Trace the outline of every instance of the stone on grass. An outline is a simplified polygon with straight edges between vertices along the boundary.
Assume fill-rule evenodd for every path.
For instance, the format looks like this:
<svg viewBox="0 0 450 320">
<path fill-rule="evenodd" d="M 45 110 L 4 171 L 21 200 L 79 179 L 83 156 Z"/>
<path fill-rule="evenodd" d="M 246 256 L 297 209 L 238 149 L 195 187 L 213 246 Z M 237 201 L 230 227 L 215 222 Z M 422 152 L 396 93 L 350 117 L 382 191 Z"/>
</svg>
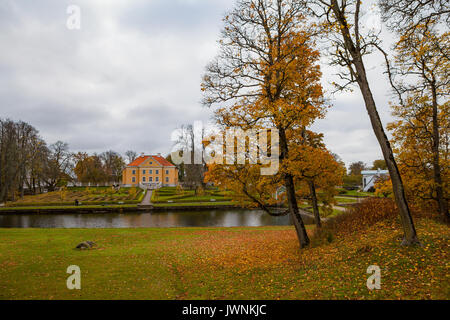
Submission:
<svg viewBox="0 0 450 320">
<path fill-rule="evenodd" d="M 90 249 L 97 245 L 94 242 L 90 241 L 85 241 L 81 243 L 76 246 L 76 249 L 84 250 L 86 249 Z"/>
</svg>

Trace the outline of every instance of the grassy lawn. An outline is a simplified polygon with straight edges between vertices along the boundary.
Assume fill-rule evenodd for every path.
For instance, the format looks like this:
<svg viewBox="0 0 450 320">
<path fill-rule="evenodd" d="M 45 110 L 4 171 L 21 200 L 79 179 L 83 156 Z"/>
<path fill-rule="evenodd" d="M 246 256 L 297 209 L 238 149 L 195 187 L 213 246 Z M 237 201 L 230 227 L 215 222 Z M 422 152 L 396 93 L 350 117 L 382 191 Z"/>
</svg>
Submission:
<svg viewBox="0 0 450 320">
<path fill-rule="evenodd" d="M 418 232 L 423 246 L 409 248 L 399 246 L 400 226 L 396 221 L 379 222 L 366 231 L 335 239 L 330 243 L 314 244 L 309 248 L 300 251 L 293 227 L 229 228 L 128 229 L 0 229 L 0 299 L 226 299 L 442 299 L 449 299 L 449 228 L 433 220 L 422 218 L 416 220 Z M 66 285 L 66 268 L 70 265 L 78 265 L 81 269 L 81 290 L 67 290 Z M 381 267 L 381 290 L 369 291 L 366 286 L 367 267 L 375 264 Z M 80 241 L 92 240 L 100 245 L 95 250 L 78 251 L 73 249 Z"/>
<path fill-rule="evenodd" d="M 342 213 L 344 212 L 342 210 L 334 209 L 333 209 L 331 214 L 325 213 L 325 212 L 324 208 L 320 205 L 319 206 L 319 210 L 321 217 L 326 218 L 330 218 L 338 215 Z M 304 209 L 312 214 L 313 214 L 313 210 L 311 204 L 308 203 L 304 201 L 299 203 L 299 208 L 300 208 Z"/>
<path fill-rule="evenodd" d="M 355 196 L 371 197 L 375 197 L 375 194 L 370 192 L 361 192 L 354 190 L 342 190 L 346 192 L 340 194 L 340 195 Z"/>
<path fill-rule="evenodd" d="M 342 214 L 346 211 L 335 209 L 333 209 L 332 213 L 328 215 L 324 214 L 322 210 L 321 211 L 321 207 L 319 210 L 321 214 L 321 217 L 327 218 L 331 218 L 336 216 L 340 214 Z"/>
<path fill-rule="evenodd" d="M 335 197 L 335 200 L 339 203 L 357 203 L 358 201 L 358 199 L 345 197 Z"/>
<path fill-rule="evenodd" d="M 37 207 L 60 206 L 73 206 L 76 199 L 83 205 L 90 206 L 94 205 L 111 204 L 136 204 L 143 200 L 142 199 L 145 191 L 137 188 L 121 188 L 117 191 L 110 187 L 70 187 L 62 191 L 57 191 L 34 195 L 29 195 L 14 202 L 8 202 L 6 205 L 10 207 Z"/>
</svg>

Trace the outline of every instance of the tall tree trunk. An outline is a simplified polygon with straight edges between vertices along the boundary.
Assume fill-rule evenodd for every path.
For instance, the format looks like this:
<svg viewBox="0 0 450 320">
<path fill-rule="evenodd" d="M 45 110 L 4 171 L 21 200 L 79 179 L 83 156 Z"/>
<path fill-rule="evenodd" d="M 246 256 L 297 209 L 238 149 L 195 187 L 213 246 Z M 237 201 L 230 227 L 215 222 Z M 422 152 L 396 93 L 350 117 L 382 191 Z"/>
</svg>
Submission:
<svg viewBox="0 0 450 320">
<path fill-rule="evenodd" d="M 294 184 L 292 175 L 288 174 L 284 176 L 285 183 L 288 203 L 289 207 L 290 215 L 294 223 L 294 224 L 301 249 L 309 245 L 310 241 L 308 236 L 306 230 L 303 220 L 299 212 L 298 206 L 296 198 Z"/>
<path fill-rule="evenodd" d="M 25 173 L 23 169 L 21 176 L 20 174 L 20 181 L 19 179 L 20 187 L 19 185 L 20 194 L 20 198 L 22 199 L 24 198 L 25 182 L 26 178 L 25 177 Z"/>
<path fill-rule="evenodd" d="M 312 181 L 308 181 L 310 191 L 310 195 L 312 200 L 313 211 L 317 228 L 321 228 L 321 221 L 319 209 L 318 204 L 317 196 L 316 192 L 315 183 Z"/>
<path fill-rule="evenodd" d="M 7 199 L 8 191 L 9 187 L 7 181 L 6 184 L 5 182 L 0 190 L 0 203 L 6 203 Z"/>
<path fill-rule="evenodd" d="M 301 248 L 308 246 L 310 242 L 303 220 L 299 212 L 298 205 L 295 192 L 295 187 L 292 174 L 284 174 L 284 178 L 289 209 L 290 215 L 293 221 Z M 288 148 L 286 134 L 284 129 L 279 129 L 280 141 L 280 160 L 287 158 L 288 154 Z"/>
<path fill-rule="evenodd" d="M 431 83 L 432 99 L 432 104 L 433 110 L 432 114 L 433 132 L 433 143 L 432 147 L 433 157 L 433 165 L 434 181 L 436 185 L 436 193 L 439 210 L 439 213 L 444 216 L 448 223 L 450 221 L 450 217 L 448 209 L 448 203 L 444 196 L 441 173 L 440 162 L 439 146 L 440 140 L 439 130 L 438 115 L 438 108 L 436 88 L 434 84 L 435 83 Z"/>
<path fill-rule="evenodd" d="M 404 234 L 403 245 L 411 245 L 416 244 L 419 242 L 408 204 L 405 196 L 403 184 L 398 167 L 397 166 L 390 143 L 386 135 L 380 119 L 372 93 L 369 86 L 363 62 L 361 56 L 357 56 L 354 62 L 358 76 L 358 83 L 365 102 L 366 108 L 375 134 L 382 150 L 383 155 L 387 165 L 393 186 L 393 191 L 398 208 L 399 208 L 401 221 L 403 226 Z"/>
<path fill-rule="evenodd" d="M 405 195 L 403 184 L 397 165 L 395 161 L 390 143 L 384 131 L 368 81 L 367 76 L 362 57 L 361 48 L 353 42 L 348 23 L 344 13 L 341 9 L 337 0 L 331 0 L 331 9 L 338 20 L 345 47 L 348 51 L 352 58 L 349 62 L 348 60 L 350 71 L 355 78 L 360 88 L 371 123 L 373 129 L 380 146 L 389 171 L 393 187 L 393 191 L 396 202 L 400 212 L 400 216 L 404 232 L 403 245 L 411 245 L 419 243 L 413 221 Z M 356 70 L 353 70 L 353 64 Z"/>
</svg>

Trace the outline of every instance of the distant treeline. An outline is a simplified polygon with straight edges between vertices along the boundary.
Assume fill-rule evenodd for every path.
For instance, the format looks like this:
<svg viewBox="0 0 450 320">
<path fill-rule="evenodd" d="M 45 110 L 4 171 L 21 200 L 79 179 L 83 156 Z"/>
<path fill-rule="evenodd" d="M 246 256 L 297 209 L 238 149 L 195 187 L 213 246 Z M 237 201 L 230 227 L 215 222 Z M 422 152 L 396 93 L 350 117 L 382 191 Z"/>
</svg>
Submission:
<svg viewBox="0 0 450 320">
<path fill-rule="evenodd" d="M 68 144 L 61 141 L 48 145 L 33 126 L 23 121 L 14 121 L 7 119 L 0 119 L 0 203 L 22 197 L 26 193 L 36 194 L 46 190 L 51 191 L 70 182 L 94 183 L 95 184 L 120 182 L 122 170 L 125 165 L 125 160 L 119 153 L 111 151 L 90 155 L 84 152 L 70 153 Z M 136 157 L 136 152 L 130 151 L 126 153 L 129 161 Z"/>
</svg>

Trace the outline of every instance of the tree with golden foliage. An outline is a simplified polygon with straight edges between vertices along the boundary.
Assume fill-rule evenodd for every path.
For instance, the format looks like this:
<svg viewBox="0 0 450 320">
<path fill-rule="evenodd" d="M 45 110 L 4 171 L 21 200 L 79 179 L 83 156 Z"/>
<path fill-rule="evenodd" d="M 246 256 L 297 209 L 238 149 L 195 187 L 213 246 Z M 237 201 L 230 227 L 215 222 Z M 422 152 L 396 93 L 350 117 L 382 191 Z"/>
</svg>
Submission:
<svg viewBox="0 0 450 320">
<path fill-rule="evenodd" d="M 399 120 L 389 124 L 388 128 L 392 131 L 394 148 L 399 164 L 400 170 L 405 182 L 405 191 L 409 200 L 425 209 L 439 211 L 441 215 L 448 217 L 449 184 L 450 180 L 449 135 L 450 119 L 449 121 L 450 102 L 439 104 L 437 108 L 436 126 L 439 132 L 439 139 L 437 157 L 434 148 L 435 136 L 433 132 L 435 127 L 433 119 L 434 107 L 427 97 L 416 96 L 408 98 L 403 106 L 394 106 L 394 114 Z"/>
<path fill-rule="evenodd" d="M 391 181 L 389 177 L 379 177 L 375 182 L 374 186 L 375 190 L 375 195 L 378 197 L 384 197 L 386 198 L 392 195 L 392 185 Z"/>
<path fill-rule="evenodd" d="M 219 106 L 216 112 L 217 123 L 225 129 L 237 127 L 243 129 L 276 128 L 279 132 L 280 162 L 283 169 L 279 176 L 262 178 L 256 176 L 259 166 L 246 166 L 236 167 L 222 174 L 230 180 L 228 184 L 234 184 L 244 180 L 247 182 L 241 186 L 242 193 L 257 194 L 264 189 L 272 191 L 276 186 L 271 179 L 281 182 L 286 188 L 289 212 L 295 225 L 301 248 L 307 246 L 309 241 L 297 204 L 294 180 L 291 170 L 287 170 L 283 163 L 289 159 L 292 145 L 288 137 L 291 131 L 308 127 L 316 119 L 324 116 L 325 111 L 322 88 L 320 82 L 321 73 L 318 64 L 319 52 L 314 49 L 313 31 L 311 26 L 306 26 L 301 1 L 289 0 L 240 0 L 224 20 L 225 24 L 220 42 L 220 52 L 217 58 L 209 64 L 201 86 L 205 95 L 204 104 L 208 106 Z M 214 168 L 212 172 L 221 171 L 225 168 Z"/>
<path fill-rule="evenodd" d="M 332 211 L 332 207 L 336 193 L 335 186 L 340 185 L 346 168 L 325 148 L 322 142 L 322 135 L 304 129 L 302 133 L 296 133 L 293 129 L 289 134 L 290 148 L 290 157 L 284 160 L 278 174 L 266 176 L 261 175 L 262 164 L 215 164 L 209 165 L 205 176 L 206 182 L 212 182 L 221 189 L 231 191 L 231 197 L 242 206 L 259 208 L 274 216 L 278 216 L 290 213 L 281 207 L 283 203 L 285 192 L 279 193 L 280 187 L 284 186 L 283 175 L 287 173 L 293 175 L 297 198 L 309 198 L 312 205 L 316 226 L 321 228 L 321 220 L 319 210 L 319 202 L 321 202 L 324 210 Z"/>
<path fill-rule="evenodd" d="M 404 233 L 403 245 L 413 245 L 419 242 L 414 224 L 404 191 L 403 182 L 391 147 L 378 112 L 376 103 L 369 80 L 365 63 L 363 58 L 377 50 L 383 51 L 380 45 L 381 41 L 378 31 L 366 28 L 362 22 L 362 0 L 305 0 L 304 3 L 313 17 L 317 19 L 323 28 L 322 36 L 328 40 L 330 57 L 330 64 L 339 67 L 339 76 L 342 82 L 336 85 L 339 90 L 344 90 L 355 84 L 359 87 L 375 135 L 380 146 L 393 183 L 393 192 L 399 211 Z"/>
<path fill-rule="evenodd" d="M 260 174 L 261 165 L 239 164 L 228 165 L 214 164 L 208 165 L 208 170 L 205 175 L 205 180 L 213 183 L 221 189 L 230 191 L 230 195 L 235 202 L 239 203 L 240 206 L 253 208 L 257 207 L 274 216 L 285 214 L 285 210 L 278 212 L 271 207 L 278 205 L 278 201 L 274 196 L 278 188 L 282 186 L 282 181 L 280 175 L 264 176 Z"/>
<path fill-rule="evenodd" d="M 86 153 L 78 152 L 80 153 L 75 154 L 74 157 L 76 164 L 74 170 L 78 180 L 83 183 L 90 183 L 97 184 L 107 182 L 108 178 L 104 170 L 102 162 L 100 157 L 96 154 L 90 156 Z"/>
<path fill-rule="evenodd" d="M 423 204 L 432 200 L 436 201 L 437 211 L 450 222 L 448 203 L 448 146 L 449 113 L 448 112 L 450 85 L 449 75 L 450 71 L 450 33 L 448 28 L 442 27 L 441 22 L 449 19 L 450 13 L 426 11 L 422 8 L 423 4 L 416 1 L 418 16 L 424 16 L 420 19 L 409 14 L 403 12 L 402 27 L 390 18 L 386 17 L 392 28 L 400 36 L 395 46 L 396 54 L 395 64 L 389 69 L 392 86 L 398 97 L 398 103 L 393 104 L 393 113 L 399 120 L 390 124 L 389 128 L 393 131 L 396 148 L 398 156 L 401 160 L 402 174 L 408 179 L 409 193 L 413 201 Z M 399 15 L 398 6 L 386 7 Z M 431 0 L 430 4 L 441 5 L 436 2 Z"/>
<path fill-rule="evenodd" d="M 285 171 L 289 172 L 294 176 L 295 182 L 301 195 L 306 196 L 310 199 L 313 209 L 316 226 L 321 228 L 321 221 L 319 209 L 319 199 L 323 204 L 323 209 L 332 213 L 332 206 L 335 202 L 334 197 L 337 192 L 335 187 L 342 184 L 342 180 L 345 173 L 345 169 L 325 147 L 322 141 L 323 135 L 307 130 L 302 130 L 301 134 L 291 130 L 292 136 L 288 137 L 292 144 L 290 157 L 284 163 Z M 317 189 L 321 191 L 318 197 Z"/>
</svg>

